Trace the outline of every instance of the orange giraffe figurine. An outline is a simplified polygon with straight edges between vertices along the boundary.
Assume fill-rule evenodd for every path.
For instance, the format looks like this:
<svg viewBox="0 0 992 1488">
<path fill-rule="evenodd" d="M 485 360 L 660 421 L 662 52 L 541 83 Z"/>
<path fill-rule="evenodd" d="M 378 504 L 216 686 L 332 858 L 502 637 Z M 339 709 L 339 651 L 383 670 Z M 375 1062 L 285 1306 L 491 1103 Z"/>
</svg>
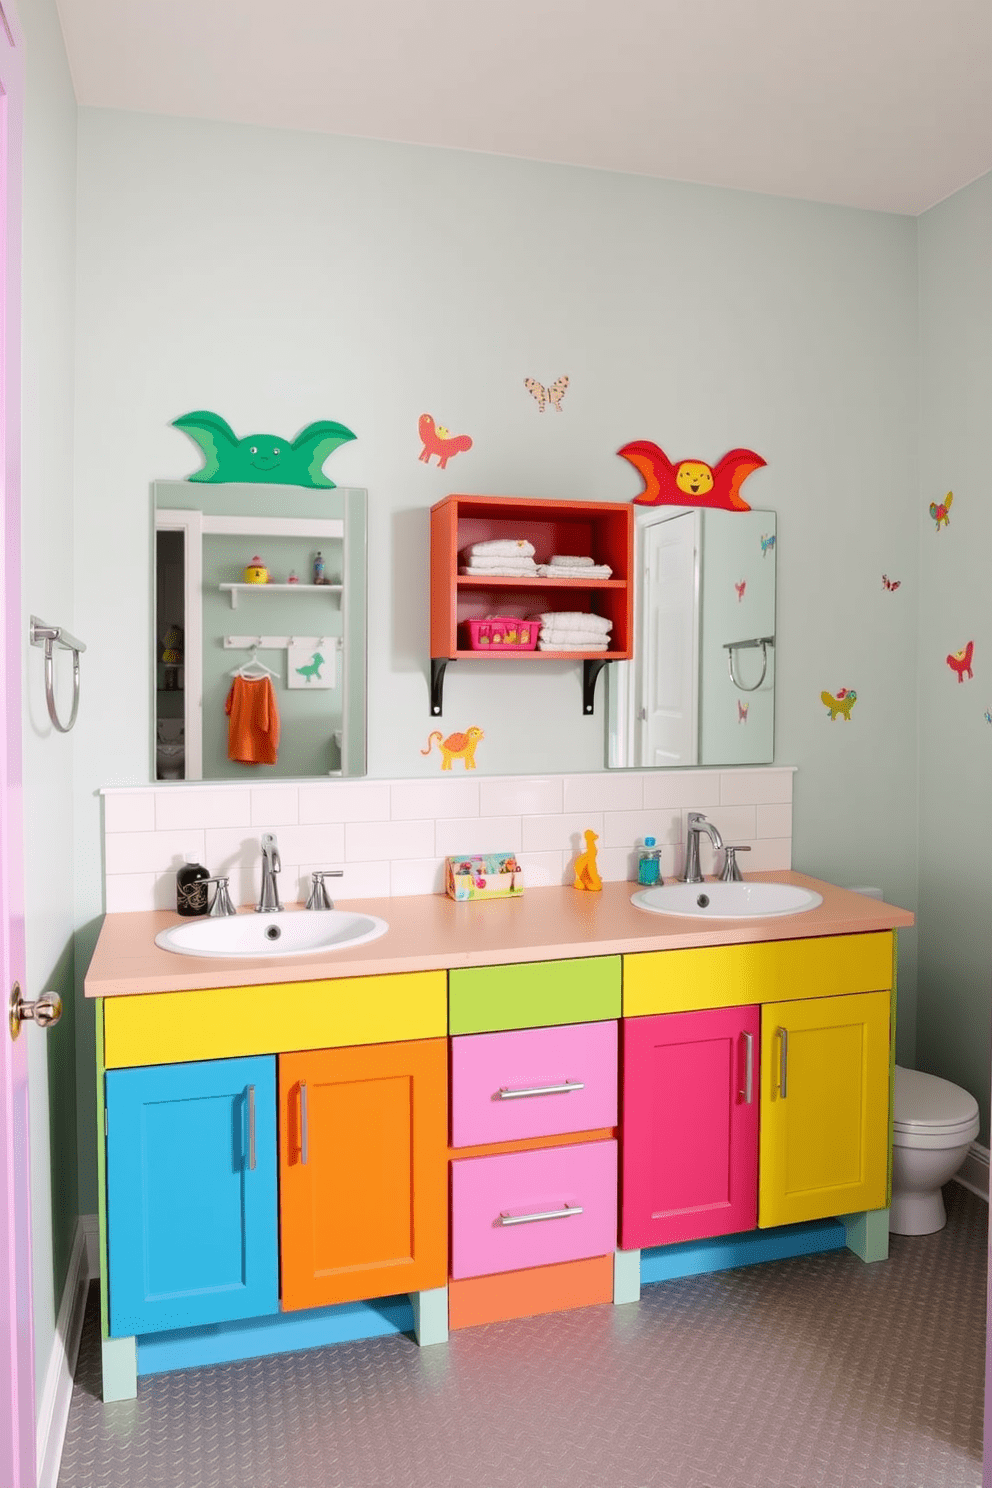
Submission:
<svg viewBox="0 0 992 1488">
<path fill-rule="evenodd" d="M 587 830 L 584 834 L 587 849 L 576 858 L 574 887 L 581 890 L 599 891 L 603 888 L 596 864 L 596 843 L 599 837 L 593 830 Z"/>
</svg>

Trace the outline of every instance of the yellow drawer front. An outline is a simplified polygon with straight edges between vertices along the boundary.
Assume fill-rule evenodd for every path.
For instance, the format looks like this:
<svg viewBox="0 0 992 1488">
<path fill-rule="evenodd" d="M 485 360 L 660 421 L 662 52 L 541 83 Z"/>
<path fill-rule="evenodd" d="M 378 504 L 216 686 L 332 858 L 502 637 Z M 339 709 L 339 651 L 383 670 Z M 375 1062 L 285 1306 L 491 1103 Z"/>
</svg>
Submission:
<svg viewBox="0 0 992 1488">
<path fill-rule="evenodd" d="M 105 999 L 105 1064 L 110 1068 L 201 1060 L 233 1056 L 404 1041 L 442 1036 L 447 1033 L 447 974 L 442 971 L 117 997 Z"/>
<path fill-rule="evenodd" d="M 632 1016 L 746 1005 L 786 999 L 816 998 L 887 989 L 893 985 L 893 934 L 888 932 L 633 954 L 624 956 L 623 1014 Z"/>
<path fill-rule="evenodd" d="M 762 1009 L 759 1226 L 768 1227 L 881 1208 L 886 1204 L 888 1178 L 890 1001 L 888 992 L 876 992 L 845 997 L 766 1005 Z"/>
</svg>

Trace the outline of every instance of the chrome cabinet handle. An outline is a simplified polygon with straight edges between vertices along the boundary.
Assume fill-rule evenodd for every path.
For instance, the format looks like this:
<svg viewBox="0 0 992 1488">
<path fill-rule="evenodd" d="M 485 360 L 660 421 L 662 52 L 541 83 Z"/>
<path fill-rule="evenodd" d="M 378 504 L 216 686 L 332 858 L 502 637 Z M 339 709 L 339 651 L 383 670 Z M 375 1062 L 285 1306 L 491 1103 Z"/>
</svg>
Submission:
<svg viewBox="0 0 992 1488">
<path fill-rule="evenodd" d="M 584 1212 L 582 1206 L 572 1206 L 566 1205 L 561 1209 L 516 1216 L 503 1212 L 494 1221 L 495 1226 L 507 1227 L 580 1215 Z"/>
<path fill-rule="evenodd" d="M 742 1036 L 745 1041 L 745 1070 L 744 1089 L 739 1092 L 739 1096 L 745 1104 L 751 1105 L 753 1098 L 753 1063 L 754 1041 L 753 1035 L 746 1030 L 742 1032 Z"/>
<path fill-rule="evenodd" d="M 301 1131 L 301 1165 L 308 1165 L 308 1095 L 306 1081 L 300 1080 L 300 1109 Z"/>
<path fill-rule="evenodd" d="M 781 1099 L 787 1098 L 788 1077 L 788 1030 L 781 1027 L 776 1031 L 781 1043 L 780 1058 L 779 1095 Z"/>
<path fill-rule="evenodd" d="M 522 1087 L 518 1088 L 500 1087 L 494 1095 L 494 1099 L 507 1100 L 584 1090 L 585 1082 L 574 1082 L 566 1081 L 562 1083 L 538 1087 Z"/>
<path fill-rule="evenodd" d="M 249 1085 L 247 1094 L 248 1100 L 248 1166 L 250 1171 L 254 1171 L 256 1167 L 256 1133 L 255 1110 L 255 1085 Z"/>
</svg>

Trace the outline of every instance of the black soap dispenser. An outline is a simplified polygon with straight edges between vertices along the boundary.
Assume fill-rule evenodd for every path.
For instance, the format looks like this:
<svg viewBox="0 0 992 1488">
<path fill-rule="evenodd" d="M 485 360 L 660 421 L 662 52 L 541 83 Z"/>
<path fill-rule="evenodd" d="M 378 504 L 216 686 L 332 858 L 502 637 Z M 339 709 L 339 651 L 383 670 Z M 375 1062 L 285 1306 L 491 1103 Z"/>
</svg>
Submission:
<svg viewBox="0 0 992 1488">
<path fill-rule="evenodd" d="M 208 907 L 208 894 L 206 883 L 209 877 L 208 870 L 187 854 L 185 865 L 177 871 L 176 879 L 177 899 L 177 911 L 179 915 L 189 917 L 206 915 Z"/>
</svg>

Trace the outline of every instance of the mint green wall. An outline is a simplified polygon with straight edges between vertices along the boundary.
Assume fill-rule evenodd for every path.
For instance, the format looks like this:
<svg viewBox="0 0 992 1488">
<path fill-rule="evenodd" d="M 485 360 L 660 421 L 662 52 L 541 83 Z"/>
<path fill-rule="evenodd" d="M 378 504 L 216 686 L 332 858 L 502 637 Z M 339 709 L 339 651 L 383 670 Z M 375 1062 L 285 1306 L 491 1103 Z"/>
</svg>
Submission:
<svg viewBox="0 0 992 1488">
<path fill-rule="evenodd" d="M 54 0 L 18 0 L 27 67 L 23 165 L 22 472 L 22 581 L 24 696 L 25 915 L 28 998 L 51 988 L 62 996 L 65 1008 L 60 1024 L 45 1035 L 28 1026 L 32 1201 L 32 1265 L 36 1377 L 39 1395 L 55 1343 L 55 1323 L 79 1208 L 76 1118 L 74 948 L 73 736 L 56 735 L 47 716 L 43 680 L 43 653 L 27 645 L 28 618 L 31 613 L 74 630 L 73 490 L 76 108 Z M 60 687 L 70 679 L 60 666 Z"/>
<path fill-rule="evenodd" d="M 79 721 L 77 922 L 89 924 L 101 911 L 98 786 L 147 780 L 150 748 L 147 699 L 120 679 L 146 676 L 150 634 L 149 483 L 195 469 L 196 453 L 168 421 L 191 407 L 216 408 L 240 434 L 259 428 L 290 436 L 312 418 L 339 418 L 359 436 L 331 457 L 332 479 L 369 489 L 369 771 L 373 776 L 434 774 L 438 760 L 420 755 L 432 726 L 427 695 L 428 507 L 452 491 L 630 500 L 640 481 L 614 451 L 633 438 L 652 438 L 675 458 L 717 459 L 732 446 L 749 445 L 769 462 L 748 480 L 748 499 L 778 512 L 777 762 L 796 765 L 795 866 L 843 883 L 878 883 L 895 902 L 915 905 L 916 802 L 917 304 L 916 223 L 910 219 L 568 167 L 358 140 L 83 109 L 80 113 L 76 495 L 77 624 L 93 645 L 87 672 L 96 706 Z M 604 758 L 604 702 L 583 719 L 578 668 L 568 662 L 524 669 L 511 663 L 449 666 L 443 720 L 447 730 L 483 726 L 482 773 L 598 770 Z M 419 460 L 418 418 L 424 412 L 475 443 L 442 471 Z M 901 1058 L 911 1058 L 914 1022 L 913 935 L 903 936 Z M 569 374 L 563 411 L 539 413 L 523 382 Z M 829 722 L 818 694 L 848 685 L 860 694 L 853 723 Z M 882 594 L 882 571 L 908 579 L 897 595 Z"/>
<path fill-rule="evenodd" d="M 983 1142 L 988 1144 L 989 1045 L 992 1004 L 992 875 L 982 850 L 992 817 L 992 731 L 984 712 L 992 709 L 992 611 L 989 603 L 992 506 L 987 447 L 992 401 L 992 174 L 986 176 L 924 215 L 919 222 L 921 357 L 921 458 L 917 516 L 920 530 L 919 729 L 921 763 L 919 808 L 920 942 L 917 1063 L 970 1089 L 983 1105 Z M 974 640 L 973 679 L 960 684 L 944 658 Z M 942 502 L 949 489 L 955 494 L 949 524 L 938 532 L 928 512 L 929 502 Z"/>
<path fill-rule="evenodd" d="M 706 510 L 702 512 L 702 554 L 700 624 L 700 705 L 701 735 L 700 760 L 702 764 L 740 764 L 769 761 L 773 755 L 775 646 L 766 649 L 764 682 L 756 686 L 764 668 L 761 648 L 735 651 L 734 674 L 749 691 L 741 691 L 732 681 L 725 642 L 775 636 L 776 551 L 762 552 L 761 537 L 775 534 L 775 516 L 765 511 L 732 514 Z M 740 720 L 739 704 L 747 704 L 746 721 Z M 743 581 L 745 587 L 741 598 L 735 586 Z"/>
</svg>

